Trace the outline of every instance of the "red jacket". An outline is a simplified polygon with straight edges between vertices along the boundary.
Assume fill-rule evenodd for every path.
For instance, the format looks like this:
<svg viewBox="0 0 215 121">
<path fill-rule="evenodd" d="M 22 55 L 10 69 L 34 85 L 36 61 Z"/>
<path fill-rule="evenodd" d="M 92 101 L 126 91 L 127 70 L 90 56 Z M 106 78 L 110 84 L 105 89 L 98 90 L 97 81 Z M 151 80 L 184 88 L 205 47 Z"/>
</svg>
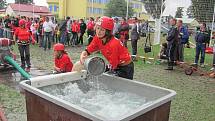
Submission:
<svg viewBox="0 0 215 121">
<path fill-rule="evenodd" d="M 27 27 L 30 31 L 30 27 L 32 23 L 31 21 L 27 21 L 26 24 L 26 29 Z"/>
<path fill-rule="evenodd" d="M 55 58 L 55 66 L 59 68 L 60 68 L 61 72 L 71 72 L 72 68 L 73 68 L 73 64 L 71 60 L 67 54 L 65 54 L 67 53 L 63 54 L 61 58 L 57 59 L 59 58 Z"/>
<path fill-rule="evenodd" d="M 97 51 L 101 51 L 101 52 L 104 56 L 109 62 L 111 65 L 113 69 L 115 69 L 122 64 L 131 61 L 131 57 L 127 49 L 128 48 L 125 48 L 121 42 L 115 38 L 114 37 L 108 42 L 104 45 L 100 39 L 96 36 L 95 36 L 90 44 L 87 48 L 87 51 L 90 53 Z"/>
<path fill-rule="evenodd" d="M 78 23 L 77 24 L 76 22 L 72 24 L 71 29 L 72 27 L 72 32 L 79 32 L 80 31 L 80 27 Z"/>
<path fill-rule="evenodd" d="M 96 24 L 92 21 L 89 21 L 87 24 L 87 29 L 89 30 L 93 30 L 95 25 Z"/>
<path fill-rule="evenodd" d="M 121 28 L 120 35 L 123 35 L 124 36 L 129 34 L 129 24 L 125 22 L 123 22 L 122 21 L 121 26 L 120 30 Z"/>
<path fill-rule="evenodd" d="M 30 30 L 26 28 L 22 28 L 18 27 L 18 29 L 17 27 L 14 34 L 18 37 L 18 42 L 23 41 L 27 41 L 28 43 L 31 35 L 32 34 L 28 31 Z"/>
</svg>

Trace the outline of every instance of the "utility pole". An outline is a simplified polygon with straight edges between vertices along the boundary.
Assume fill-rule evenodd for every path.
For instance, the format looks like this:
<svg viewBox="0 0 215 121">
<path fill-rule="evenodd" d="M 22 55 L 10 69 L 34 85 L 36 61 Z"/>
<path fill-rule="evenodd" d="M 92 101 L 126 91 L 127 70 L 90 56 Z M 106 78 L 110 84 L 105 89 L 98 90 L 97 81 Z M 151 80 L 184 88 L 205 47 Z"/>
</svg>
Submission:
<svg viewBox="0 0 215 121">
<path fill-rule="evenodd" d="M 20 15 L 20 0 L 19 2 L 19 17 Z"/>
<path fill-rule="evenodd" d="M 127 7 L 126 18 L 127 22 L 128 20 L 128 12 L 129 4 L 129 0 L 127 0 Z"/>
<path fill-rule="evenodd" d="M 34 20 L 34 6 L 35 8 L 34 4 L 35 4 L 33 0 L 33 22 Z"/>
</svg>

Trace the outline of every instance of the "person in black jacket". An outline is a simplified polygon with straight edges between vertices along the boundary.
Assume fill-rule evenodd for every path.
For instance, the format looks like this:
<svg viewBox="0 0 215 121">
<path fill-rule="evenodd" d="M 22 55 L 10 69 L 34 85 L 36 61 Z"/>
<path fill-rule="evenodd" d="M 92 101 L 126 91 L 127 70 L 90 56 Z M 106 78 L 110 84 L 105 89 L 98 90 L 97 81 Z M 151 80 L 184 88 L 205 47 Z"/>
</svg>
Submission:
<svg viewBox="0 0 215 121">
<path fill-rule="evenodd" d="M 137 56 L 137 44 L 139 37 L 140 28 L 138 19 L 135 17 L 134 20 L 134 22 L 131 29 L 131 38 L 132 52 L 132 59 L 133 61 L 137 61 L 136 54 Z"/>
<path fill-rule="evenodd" d="M 176 47 L 176 45 L 178 41 L 178 35 L 179 33 L 177 28 L 176 25 L 177 20 L 173 18 L 174 19 L 170 19 L 170 23 L 171 27 L 168 32 L 167 39 L 166 37 L 167 43 L 167 48 L 168 64 L 168 68 L 164 70 L 173 70 L 174 59 L 174 55 Z"/>
<path fill-rule="evenodd" d="M 195 37 L 196 45 L 196 51 L 195 60 L 194 64 L 197 65 L 198 65 L 198 62 L 200 53 L 201 53 L 200 66 L 203 67 L 204 67 L 205 54 L 206 44 L 209 43 L 209 34 L 206 30 L 206 24 L 204 23 L 203 22 L 200 26 L 200 31 L 198 31 Z"/>
<path fill-rule="evenodd" d="M 83 45 L 83 35 L 85 34 L 86 28 L 86 24 L 83 19 L 80 19 L 80 35 L 79 39 L 78 44 L 81 43 L 79 44 Z"/>
<path fill-rule="evenodd" d="M 4 26 L 5 28 L 4 33 L 4 37 L 7 38 L 12 39 L 12 38 L 11 34 L 12 36 L 11 31 L 11 20 L 9 15 L 7 15 L 6 17 L 5 15 Z"/>
<path fill-rule="evenodd" d="M 67 42 L 65 41 L 70 42 L 66 39 L 68 39 L 68 31 L 70 30 L 67 30 L 67 23 L 69 23 L 70 19 L 69 15 L 67 18 L 66 16 L 66 20 L 64 20 L 60 23 L 59 27 L 60 35 L 60 42 L 61 44 L 65 44 Z M 68 44 L 69 46 L 69 43 Z"/>
</svg>

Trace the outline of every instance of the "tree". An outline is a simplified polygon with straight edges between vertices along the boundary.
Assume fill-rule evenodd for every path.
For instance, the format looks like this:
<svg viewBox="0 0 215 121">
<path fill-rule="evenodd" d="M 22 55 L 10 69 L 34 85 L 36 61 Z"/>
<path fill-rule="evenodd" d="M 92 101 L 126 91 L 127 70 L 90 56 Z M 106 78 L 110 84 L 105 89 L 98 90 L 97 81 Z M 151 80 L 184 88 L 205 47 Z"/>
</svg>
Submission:
<svg viewBox="0 0 215 121">
<path fill-rule="evenodd" d="M 151 14 L 153 18 L 159 19 L 160 17 L 161 11 L 162 1 L 164 2 L 165 0 L 142 0 L 143 3 L 144 1 L 146 12 L 147 10 L 147 13 Z M 165 5 L 163 5 L 163 7 L 162 11 L 164 11 L 165 7 Z"/>
<path fill-rule="evenodd" d="M 183 7 L 177 7 L 177 9 L 176 13 L 175 18 L 182 18 L 183 14 Z"/>
<path fill-rule="evenodd" d="M 107 5 L 106 3 L 105 15 L 111 17 L 117 16 L 122 17 L 126 17 L 127 9 L 127 2 L 124 0 L 110 0 L 110 1 Z M 132 6 L 129 6 L 128 11 L 128 15 L 129 17 L 133 16 L 134 12 L 132 8 L 130 7 Z"/>
<path fill-rule="evenodd" d="M 7 3 L 6 0 L 1 0 L 0 3 L 0 9 L 4 9 L 5 8 Z"/>
<path fill-rule="evenodd" d="M 192 11 L 192 6 L 189 6 L 187 9 L 186 13 L 188 17 L 189 18 L 193 18 L 193 11 L 192 13 L 193 9 Z"/>
<path fill-rule="evenodd" d="M 18 4 L 32 4 L 33 2 L 33 0 L 15 0 L 15 3 Z"/>
<path fill-rule="evenodd" d="M 213 14 L 214 10 L 215 0 L 192 0 L 192 6 L 191 4 L 193 16 L 195 18 L 197 18 L 195 19 L 199 22 L 212 22 L 213 18 Z"/>
</svg>

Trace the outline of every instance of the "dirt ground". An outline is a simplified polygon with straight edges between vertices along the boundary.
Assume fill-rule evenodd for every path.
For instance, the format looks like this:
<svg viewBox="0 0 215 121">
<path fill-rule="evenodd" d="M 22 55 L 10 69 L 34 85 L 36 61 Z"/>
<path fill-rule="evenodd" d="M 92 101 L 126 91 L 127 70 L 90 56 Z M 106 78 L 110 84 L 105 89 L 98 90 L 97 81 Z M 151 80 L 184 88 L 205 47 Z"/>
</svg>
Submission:
<svg viewBox="0 0 215 121">
<path fill-rule="evenodd" d="M 145 64 L 140 60 L 137 62 L 135 62 L 135 72 L 134 79 L 138 81 L 144 82 L 174 90 L 177 92 L 177 95 L 173 101 L 172 101 L 170 117 L 170 121 L 215 121 L 215 79 L 210 78 L 206 77 L 200 77 L 199 75 L 195 74 L 191 76 L 186 76 L 181 68 L 176 67 L 174 71 L 168 71 L 164 70 L 166 67 L 165 63 L 160 65 L 152 64 Z M 20 75 L 15 72 L 5 73 L 0 72 L 0 105 L 4 108 L 5 114 L 9 121 L 26 121 L 26 117 L 25 102 L 24 95 L 19 93 L 19 88 L 17 85 L 20 81 Z M 36 72 L 34 76 L 46 74 L 51 72 L 53 68 L 53 51 L 51 50 L 44 51 L 43 49 L 38 47 L 36 45 L 31 47 L 31 61 L 35 70 L 46 70 L 40 73 Z M 66 49 L 72 59 L 74 63 L 79 60 L 79 56 L 81 52 L 86 47 L 67 47 Z M 17 49 L 15 45 L 14 50 L 17 54 Z M 7 74 L 8 78 L 4 79 Z"/>
</svg>

